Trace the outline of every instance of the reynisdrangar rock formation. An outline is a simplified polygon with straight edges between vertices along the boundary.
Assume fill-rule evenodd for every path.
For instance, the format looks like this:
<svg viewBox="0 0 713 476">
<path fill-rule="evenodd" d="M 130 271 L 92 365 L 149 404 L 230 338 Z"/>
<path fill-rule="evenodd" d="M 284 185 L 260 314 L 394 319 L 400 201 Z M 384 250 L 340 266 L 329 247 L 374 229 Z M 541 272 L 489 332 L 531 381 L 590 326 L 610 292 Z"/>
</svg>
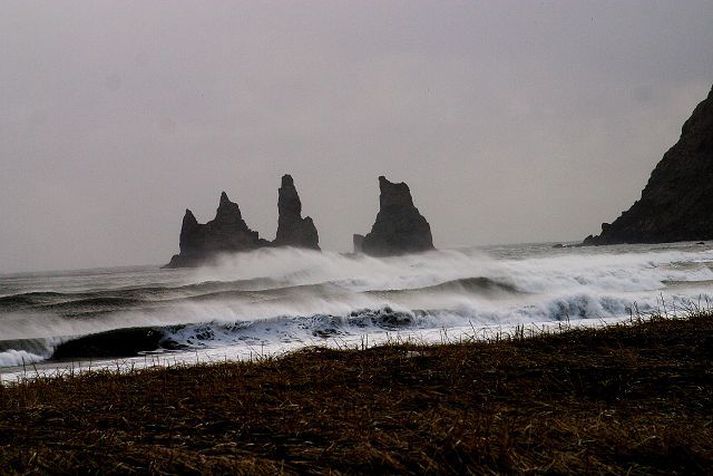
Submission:
<svg viewBox="0 0 713 476">
<path fill-rule="evenodd" d="M 276 237 L 273 243 L 276 246 L 289 246 L 302 248 L 319 249 L 318 241 L 319 241 L 317 229 L 310 217 L 302 217 L 302 207 L 300 199 L 291 176 L 285 174 L 282 178 L 281 186 L 278 192 L 278 209 L 279 213 L 278 226 Z"/>
<path fill-rule="evenodd" d="M 244 221 L 238 204 L 230 201 L 226 193 L 222 192 L 215 218 L 207 223 L 201 225 L 191 211 L 187 209 L 184 216 L 180 236 L 180 253 L 174 256 L 166 266 L 171 268 L 199 266 L 208 263 L 221 254 L 248 251 L 264 247 L 279 246 L 288 246 L 315 249 L 319 250 L 317 230 L 311 218 L 301 216 L 301 203 L 291 176 L 286 174 L 282 179 L 282 185 L 278 193 L 278 224 L 277 237 L 273 242 L 260 238 L 258 232 L 250 229 Z"/>
<path fill-rule="evenodd" d="M 219 205 L 214 219 L 204 224 L 199 224 L 191 211 L 187 209 L 184 216 L 180 236 L 180 253 L 172 257 L 168 267 L 182 267 L 197 266 L 205 263 L 219 254 L 224 253 L 250 250 L 269 245 L 268 241 L 260 238 L 258 232 L 250 229 L 242 218 L 241 212 L 238 204 L 230 201 L 226 193 L 222 192 Z"/>
<path fill-rule="evenodd" d="M 627 243 L 648 243 L 709 240 L 713 239 L 713 88 L 707 98 L 698 105 L 683 126 L 680 138 L 665 154 L 654 170 L 638 201 L 611 224 L 603 223 L 600 235 L 586 237 L 584 245 L 593 245 Z"/>
<path fill-rule="evenodd" d="M 361 252 L 374 256 L 388 256 L 427 251 L 434 249 L 430 225 L 414 205 L 409 187 L 406 183 L 392 183 L 383 176 L 379 176 L 380 194 L 380 208 L 371 231 L 366 236 L 354 235 L 355 252 Z"/>
</svg>

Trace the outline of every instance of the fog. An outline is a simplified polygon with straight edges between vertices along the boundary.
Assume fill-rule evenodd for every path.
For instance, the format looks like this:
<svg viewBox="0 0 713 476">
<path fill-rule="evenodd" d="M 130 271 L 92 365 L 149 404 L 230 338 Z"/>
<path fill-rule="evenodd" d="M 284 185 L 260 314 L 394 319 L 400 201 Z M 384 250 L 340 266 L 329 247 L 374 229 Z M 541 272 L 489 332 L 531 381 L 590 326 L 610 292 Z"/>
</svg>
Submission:
<svg viewBox="0 0 713 476">
<path fill-rule="evenodd" d="M 598 231 L 601 221 L 610 221 L 637 199 L 654 165 L 677 139 L 684 120 L 709 91 L 713 80 L 713 1 L 574 2 L 316 1 L 305 2 L 163 1 L 3 1 L 0 17 L 0 272 L 138 264 L 165 263 L 176 250 L 183 210 L 190 207 L 201 222 L 213 218 L 222 189 L 239 205 L 249 226 L 272 240 L 277 226 L 277 191 L 282 173 L 293 174 L 306 213 L 315 219 L 323 249 L 349 251 L 352 234 L 368 232 L 378 208 L 378 174 L 409 183 L 417 206 L 431 223 L 435 245 L 442 248 L 499 243 L 578 240 Z"/>
</svg>

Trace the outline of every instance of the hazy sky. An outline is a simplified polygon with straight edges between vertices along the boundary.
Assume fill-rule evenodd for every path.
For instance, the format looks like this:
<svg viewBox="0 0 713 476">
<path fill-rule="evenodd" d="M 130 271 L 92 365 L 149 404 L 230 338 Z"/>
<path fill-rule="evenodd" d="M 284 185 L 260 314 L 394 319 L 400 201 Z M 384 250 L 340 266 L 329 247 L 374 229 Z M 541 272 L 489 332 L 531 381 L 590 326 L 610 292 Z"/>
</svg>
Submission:
<svg viewBox="0 0 713 476">
<path fill-rule="evenodd" d="M 713 78 L 713 1 L 514 2 L 378 1 L 243 2 L 233 1 L 0 1 L 0 272 L 166 262 L 177 251 L 181 217 L 188 206 L 202 222 L 213 218 L 222 189 L 239 205 L 249 226 L 272 240 L 277 226 L 277 191 L 282 173 L 293 174 L 306 212 L 315 219 L 323 249 L 350 250 L 352 234 L 368 232 L 378 208 L 378 174 L 409 183 L 417 206 L 431 223 L 436 246 L 582 239 L 631 205 L 661 156 L 677 139 L 683 122 L 710 90 Z"/>
</svg>

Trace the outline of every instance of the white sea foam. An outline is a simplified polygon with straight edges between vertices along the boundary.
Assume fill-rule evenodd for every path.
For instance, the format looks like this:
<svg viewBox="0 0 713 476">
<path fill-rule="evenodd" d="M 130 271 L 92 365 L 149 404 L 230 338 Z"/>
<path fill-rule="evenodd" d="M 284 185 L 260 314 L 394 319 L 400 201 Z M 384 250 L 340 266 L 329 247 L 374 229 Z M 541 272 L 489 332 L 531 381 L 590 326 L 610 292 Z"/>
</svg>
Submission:
<svg viewBox="0 0 713 476">
<path fill-rule="evenodd" d="M 268 346 L 273 352 L 332 340 L 351 341 L 390 334 L 432 336 L 440 332 L 463 333 L 482 327 L 582 320 L 620 319 L 637 310 L 648 311 L 666 305 L 669 309 L 709 303 L 713 297 L 713 249 L 684 244 L 667 246 L 612 247 L 553 250 L 545 246 L 508 247 L 498 251 L 450 250 L 384 259 L 289 249 L 267 249 L 222 258 L 217 266 L 188 270 L 161 271 L 151 268 L 120 271 L 113 280 L 110 272 L 52 276 L 48 287 L 48 278 L 12 278 L 13 295 L 0 299 L 0 348 L 1 367 L 48 358 L 56 345 L 73 337 L 131 327 L 157 327 L 173 342 L 201 351 Z M 52 291 L 51 295 L 26 294 L 40 291 Z"/>
<path fill-rule="evenodd" d="M 0 352 L 0 367 L 10 367 L 21 366 L 38 362 L 40 362 L 48 358 L 48 356 L 39 355 L 28 352 L 24 350 L 17 350 L 11 349 L 4 352 Z"/>
</svg>

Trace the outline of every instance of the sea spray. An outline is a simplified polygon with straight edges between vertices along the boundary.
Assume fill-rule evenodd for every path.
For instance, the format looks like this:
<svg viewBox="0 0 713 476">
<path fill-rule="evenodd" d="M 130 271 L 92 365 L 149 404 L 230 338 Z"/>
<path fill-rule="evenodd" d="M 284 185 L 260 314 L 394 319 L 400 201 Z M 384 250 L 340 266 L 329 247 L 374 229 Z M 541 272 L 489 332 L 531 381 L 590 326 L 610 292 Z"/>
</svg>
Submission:
<svg viewBox="0 0 713 476">
<path fill-rule="evenodd" d="M 221 258 L 216 266 L 195 269 L 161 270 L 155 267 L 32 275 L 5 276 L 0 279 L 5 295 L 0 298 L 0 367 L 15 366 L 24 358 L 34 362 L 52 358 L 59 346 L 77 357 L 100 357 L 160 350 L 239 348 L 243 346 L 268 346 L 273 352 L 338 339 L 351 342 L 368 336 L 373 343 L 379 335 L 430 336 L 443 332 L 459 336 L 481 327 L 584 320 L 619 319 L 633 311 L 655 310 L 664 296 L 669 305 L 683 307 L 690 302 L 711 300 L 713 249 L 693 244 L 587 248 L 554 249 L 546 245 L 534 245 L 438 251 L 385 259 L 292 249 L 264 249 Z M 156 332 L 136 346 L 136 332 Z M 111 353 L 100 346 L 111 341 Z"/>
</svg>

